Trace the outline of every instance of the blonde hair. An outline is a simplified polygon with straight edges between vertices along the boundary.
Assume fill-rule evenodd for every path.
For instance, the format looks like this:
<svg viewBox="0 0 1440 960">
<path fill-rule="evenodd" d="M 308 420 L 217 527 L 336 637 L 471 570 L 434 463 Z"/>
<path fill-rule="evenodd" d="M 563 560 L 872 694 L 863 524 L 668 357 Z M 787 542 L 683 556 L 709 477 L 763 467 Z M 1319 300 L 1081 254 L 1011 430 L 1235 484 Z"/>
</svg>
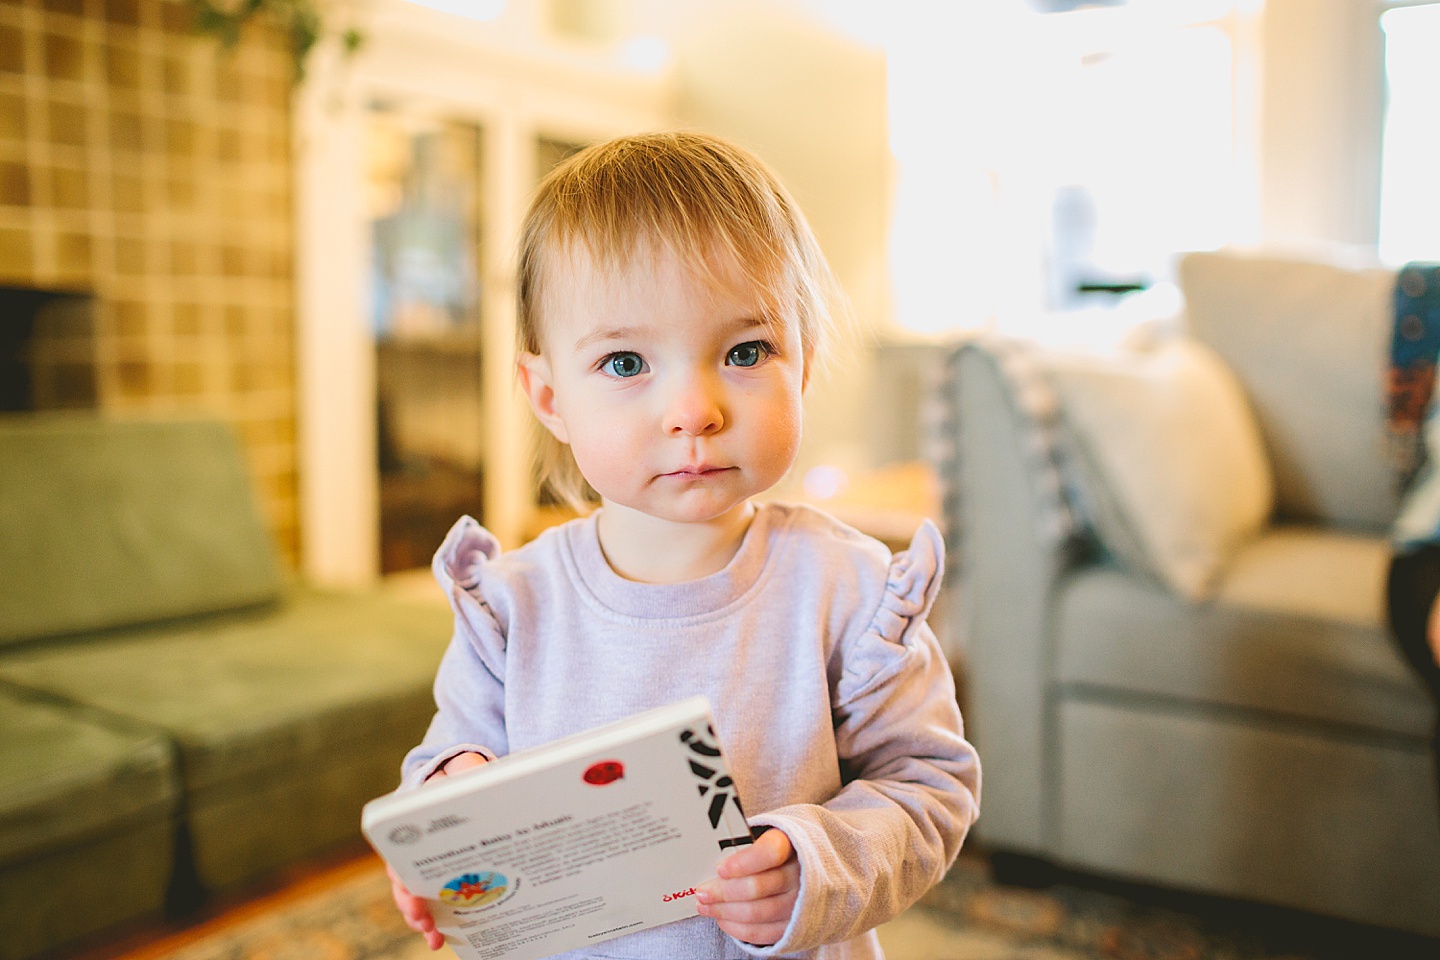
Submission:
<svg viewBox="0 0 1440 960">
<path fill-rule="evenodd" d="M 638 248 L 649 245 L 669 249 L 698 276 L 713 284 L 721 284 L 729 266 L 738 270 L 742 281 L 759 293 L 773 323 L 793 312 L 798 321 L 807 367 L 817 362 L 844 306 L 837 284 L 798 205 L 769 168 L 754 155 L 717 137 L 691 132 L 666 132 L 622 137 L 589 146 L 555 168 L 540 184 L 523 223 L 518 258 L 518 349 L 526 354 L 542 354 L 542 315 L 547 271 L 578 245 L 601 267 L 626 267 Z M 537 454 L 538 479 L 561 499 L 581 508 L 590 492 L 567 447 L 541 429 Z"/>
</svg>

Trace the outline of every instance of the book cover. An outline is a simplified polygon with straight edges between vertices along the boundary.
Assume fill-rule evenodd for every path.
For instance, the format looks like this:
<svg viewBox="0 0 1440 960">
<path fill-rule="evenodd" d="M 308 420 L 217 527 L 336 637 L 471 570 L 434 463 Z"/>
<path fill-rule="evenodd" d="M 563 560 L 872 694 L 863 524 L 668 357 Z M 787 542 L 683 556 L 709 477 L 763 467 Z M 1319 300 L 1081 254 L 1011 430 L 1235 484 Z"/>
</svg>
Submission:
<svg viewBox="0 0 1440 960">
<path fill-rule="evenodd" d="M 394 869 L 411 892 L 428 899 L 438 928 L 463 960 L 535 960 L 695 915 L 694 887 L 714 876 L 719 861 L 736 847 L 751 843 L 750 830 L 715 734 L 707 700 L 697 696 L 536 748 L 519 752 L 409 792 L 386 795 L 365 805 L 361 827 L 372 846 Z"/>
</svg>

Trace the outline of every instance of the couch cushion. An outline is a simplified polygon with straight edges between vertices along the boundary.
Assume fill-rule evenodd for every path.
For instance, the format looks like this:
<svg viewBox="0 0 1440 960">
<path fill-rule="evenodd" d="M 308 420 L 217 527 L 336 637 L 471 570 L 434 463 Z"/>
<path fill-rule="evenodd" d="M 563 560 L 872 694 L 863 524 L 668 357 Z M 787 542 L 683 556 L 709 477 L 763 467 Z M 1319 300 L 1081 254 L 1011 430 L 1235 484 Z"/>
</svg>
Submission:
<svg viewBox="0 0 1440 960">
<path fill-rule="evenodd" d="M 379 593 L 359 594 L 298 590 L 279 611 L 249 612 L 146 628 L 82 642 L 56 642 L 0 656 L 0 680 L 88 705 L 169 734 L 178 748 L 196 857 L 203 880 L 217 887 L 254 875 L 328 841 L 357 835 L 360 803 L 396 786 L 402 754 L 422 737 L 433 708 L 430 687 L 451 631 L 451 616 L 444 604 L 401 601 Z"/>
<path fill-rule="evenodd" d="M 82 842 L 92 843 L 102 836 L 147 820 L 170 824 L 178 793 L 176 772 L 168 742 L 156 733 L 124 729 L 89 710 L 66 707 L 0 691 L 0 866 L 31 859 L 54 849 Z M 155 851 L 166 863 L 162 875 L 168 874 L 170 849 Z"/>
<path fill-rule="evenodd" d="M 1397 508 L 1394 472 L 1385 455 L 1385 381 L 1395 275 L 1394 270 L 1349 268 L 1325 263 L 1220 252 L 1189 254 L 1178 263 L 1189 328 L 1197 338 L 1213 347 L 1237 374 L 1253 403 L 1275 475 L 1277 511 L 1282 517 L 1342 525 L 1376 533 L 1392 522 Z"/>
<path fill-rule="evenodd" d="M 275 599 L 283 585 L 267 533 L 254 504 L 245 467 L 231 431 L 220 423 L 204 421 L 117 421 L 88 415 L 11 415 L 0 419 L 0 571 L 6 586 L 0 593 L 0 646 L 27 639 L 241 607 Z"/>
<path fill-rule="evenodd" d="M 1273 527 L 1236 554 L 1216 594 L 1219 603 L 1249 610 L 1335 621 L 1371 630 L 1386 621 L 1384 604 L 1387 572 L 1392 550 L 1387 539 L 1296 525 L 1282 525 Z"/>
<path fill-rule="evenodd" d="M 1197 600 L 1209 595 L 1235 551 L 1267 525 L 1273 504 L 1273 482 L 1263 443 L 1240 384 L 1212 350 L 1188 338 L 1147 351 L 1124 351 L 1103 355 L 1051 352 L 1042 364 L 1061 402 L 1067 446 L 1080 470 L 1086 509 L 1101 540 L 1129 569 L 1150 574 L 1184 596 Z"/>
<path fill-rule="evenodd" d="M 445 606 L 402 602 L 367 594 L 298 590 L 278 612 L 239 613 L 221 621 L 187 622 L 123 634 L 100 642 L 53 644 L 14 652 L 0 659 L 0 677 L 21 686 L 93 706 L 172 734 L 181 749 L 186 789 L 191 790 L 252 774 L 281 762 L 283 754 L 320 752 L 333 740 L 355 736 L 357 729 L 380 730 L 388 725 L 387 704 L 420 688 L 428 690 L 450 633 L 451 617 Z"/>
<path fill-rule="evenodd" d="M 1057 680 L 1063 684 L 1110 691 L 1116 694 L 1212 704 L 1419 738 L 1433 733 L 1433 706 L 1391 642 L 1380 618 L 1387 548 L 1382 541 L 1302 529 L 1281 529 L 1266 535 L 1239 554 L 1213 602 L 1192 605 L 1147 582 L 1111 568 L 1089 568 L 1068 579 L 1060 588 L 1057 610 Z"/>
</svg>

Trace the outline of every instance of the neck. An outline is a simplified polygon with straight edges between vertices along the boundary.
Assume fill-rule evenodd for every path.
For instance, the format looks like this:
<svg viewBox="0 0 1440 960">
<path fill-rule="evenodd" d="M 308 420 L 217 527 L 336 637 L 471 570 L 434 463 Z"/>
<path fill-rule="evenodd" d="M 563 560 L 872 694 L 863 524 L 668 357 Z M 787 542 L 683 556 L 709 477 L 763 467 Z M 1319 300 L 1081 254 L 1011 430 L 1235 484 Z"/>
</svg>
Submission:
<svg viewBox="0 0 1440 960">
<path fill-rule="evenodd" d="M 609 565 L 621 578 L 644 583 L 679 583 L 702 578 L 722 570 L 736 554 L 755 514 L 755 508 L 747 502 L 710 521 L 681 523 L 654 517 L 631 509 L 606 502 L 597 520 L 597 531 L 602 550 Z"/>
</svg>

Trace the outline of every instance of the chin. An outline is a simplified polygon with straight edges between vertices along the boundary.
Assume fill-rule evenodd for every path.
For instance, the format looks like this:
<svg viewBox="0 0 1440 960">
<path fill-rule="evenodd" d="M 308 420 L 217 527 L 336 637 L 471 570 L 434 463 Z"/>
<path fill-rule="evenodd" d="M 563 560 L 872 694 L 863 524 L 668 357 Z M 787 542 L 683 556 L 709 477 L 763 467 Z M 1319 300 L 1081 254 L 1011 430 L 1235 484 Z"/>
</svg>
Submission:
<svg viewBox="0 0 1440 960">
<path fill-rule="evenodd" d="M 687 507 L 675 506 L 668 510 L 654 511 L 652 515 L 677 523 L 706 523 L 720 519 L 743 505 L 744 500 L 721 507 Z"/>
<path fill-rule="evenodd" d="M 728 496 L 719 497 L 709 496 L 689 498 L 666 498 L 664 502 L 657 502 L 653 499 L 637 498 L 634 502 L 621 504 L 631 509 L 665 521 L 677 523 L 704 523 L 720 519 L 735 510 L 744 506 L 750 495 Z"/>
</svg>

